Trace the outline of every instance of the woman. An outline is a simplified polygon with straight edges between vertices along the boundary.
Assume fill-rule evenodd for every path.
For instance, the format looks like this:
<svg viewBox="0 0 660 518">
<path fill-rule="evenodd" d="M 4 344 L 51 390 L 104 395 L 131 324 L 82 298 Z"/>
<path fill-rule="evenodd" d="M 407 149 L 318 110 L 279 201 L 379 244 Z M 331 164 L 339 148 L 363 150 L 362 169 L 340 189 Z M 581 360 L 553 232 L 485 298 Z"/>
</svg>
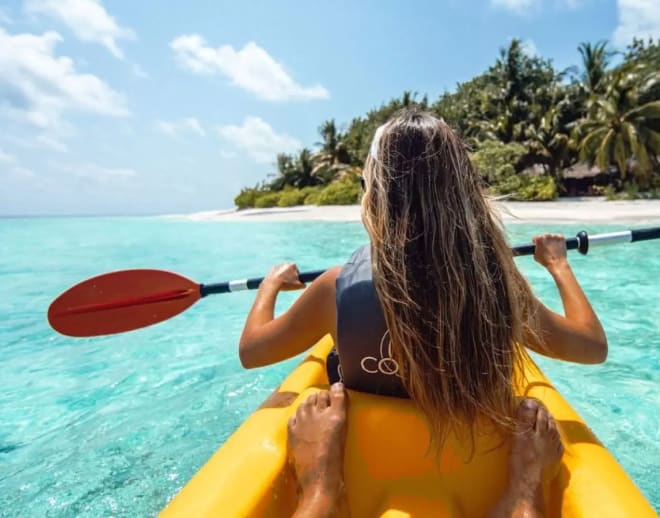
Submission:
<svg viewBox="0 0 660 518">
<path fill-rule="evenodd" d="M 262 283 L 240 339 L 239 351 L 242 364 L 249 369 L 275 363 L 299 354 L 330 332 L 339 355 L 339 376 L 347 388 L 394 396 L 411 397 L 427 417 L 435 446 L 440 446 L 449 430 L 457 423 L 475 423 L 479 415 L 506 429 L 516 428 L 516 408 L 512 380 L 526 354 L 525 347 L 554 358 L 581 363 L 602 363 L 608 354 L 605 332 L 567 263 L 565 241 L 560 235 L 536 236 L 535 259 L 553 275 L 563 302 L 565 317 L 548 309 L 535 296 L 516 267 L 505 237 L 482 189 L 481 179 L 471 164 L 465 146 L 443 121 L 414 109 L 405 111 L 377 129 L 363 173 L 362 217 L 371 245 L 357 251 L 346 266 L 330 269 L 310 285 L 286 313 L 274 319 L 275 300 L 279 291 L 304 288 L 294 264 L 275 266 Z"/>
<path fill-rule="evenodd" d="M 502 230 L 482 190 L 480 178 L 470 162 L 464 145 L 442 120 L 410 109 L 379 128 L 365 166 L 363 180 L 362 217 L 371 242 L 370 249 L 359 249 L 346 266 L 331 268 L 311 284 L 286 313 L 274 319 L 274 302 L 279 291 L 304 288 L 294 264 L 274 266 L 262 283 L 240 339 L 239 354 L 245 368 L 264 366 L 298 355 L 330 332 L 337 344 L 344 384 L 350 389 L 356 383 L 367 391 L 389 393 L 404 391 L 420 403 L 429 416 L 466 413 L 471 418 L 478 409 L 493 415 L 502 415 L 512 402 L 511 379 L 513 367 L 525 353 L 521 344 L 549 357 L 581 363 L 601 363 L 608 355 L 604 331 L 568 264 L 564 239 L 556 234 L 535 237 L 535 259 L 553 275 L 563 302 L 565 317 L 553 312 L 536 299 L 516 267 Z"/>
</svg>

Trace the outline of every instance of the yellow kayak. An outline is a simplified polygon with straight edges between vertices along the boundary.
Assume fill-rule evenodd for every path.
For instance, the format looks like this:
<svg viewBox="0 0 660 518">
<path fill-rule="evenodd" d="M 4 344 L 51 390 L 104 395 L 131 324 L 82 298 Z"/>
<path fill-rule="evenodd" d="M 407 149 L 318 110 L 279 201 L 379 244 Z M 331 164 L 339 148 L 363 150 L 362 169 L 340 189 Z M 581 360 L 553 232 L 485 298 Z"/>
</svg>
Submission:
<svg viewBox="0 0 660 518">
<path fill-rule="evenodd" d="M 344 476 L 352 517 L 483 517 L 504 490 L 507 473 L 508 444 L 492 436 L 477 436 L 475 455 L 470 455 L 470 441 L 449 437 L 439 458 L 428 450 L 429 437 L 426 425 L 411 401 L 350 392 Z M 291 517 L 296 504 L 295 482 L 286 461 L 287 422 L 299 403 L 312 392 L 328 386 L 325 360 L 333 344 L 328 337 L 317 344 L 306 359 L 292 372 L 268 401 L 252 414 L 200 470 L 162 512 L 160 517 Z M 544 483 L 547 516 L 614 518 L 632 517 L 641 518 L 657 516 L 649 503 L 610 453 L 598 440 L 580 417 L 563 398 L 531 360 L 526 365 L 526 386 L 519 388 L 519 394 L 535 397 L 544 402 L 559 423 L 565 450 L 560 466 Z"/>
</svg>

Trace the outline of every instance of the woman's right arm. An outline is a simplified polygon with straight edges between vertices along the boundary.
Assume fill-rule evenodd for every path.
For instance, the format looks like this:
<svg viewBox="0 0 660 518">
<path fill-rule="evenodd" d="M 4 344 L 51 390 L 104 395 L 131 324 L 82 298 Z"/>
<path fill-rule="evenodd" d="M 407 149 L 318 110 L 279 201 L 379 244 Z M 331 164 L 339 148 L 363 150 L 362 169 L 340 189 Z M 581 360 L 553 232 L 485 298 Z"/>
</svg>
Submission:
<svg viewBox="0 0 660 518">
<path fill-rule="evenodd" d="M 308 349 L 326 334 L 336 335 L 335 281 L 342 267 L 331 268 L 316 279 L 301 295 L 288 310 L 278 317 L 274 316 L 276 297 L 280 291 L 305 288 L 300 281 L 297 267 L 292 264 L 277 265 L 267 274 L 258 291 L 239 342 L 239 358 L 244 368 L 253 368 L 269 365 L 292 357 Z"/>
<path fill-rule="evenodd" d="M 527 342 L 530 349 L 553 358 L 580 363 L 591 364 L 604 362 L 608 353 L 607 339 L 600 321 L 575 277 L 566 257 L 566 246 L 564 236 L 555 234 L 545 234 L 534 238 L 535 250 L 535 260 L 544 266 L 552 276 L 558 288 L 564 310 L 564 316 L 557 314 L 536 299 L 540 326 L 540 340 L 531 337 Z"/>
</svg>

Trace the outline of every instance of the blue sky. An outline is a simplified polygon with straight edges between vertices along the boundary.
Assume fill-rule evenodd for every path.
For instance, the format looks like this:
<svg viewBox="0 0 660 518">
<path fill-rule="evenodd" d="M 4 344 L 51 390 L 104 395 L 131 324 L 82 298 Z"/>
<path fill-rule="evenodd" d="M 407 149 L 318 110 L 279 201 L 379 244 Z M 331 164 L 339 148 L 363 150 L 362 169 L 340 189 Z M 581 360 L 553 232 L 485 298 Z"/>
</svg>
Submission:
<svg viewBox="0 0 660 518">
<path fill-rule="evenodd" d="M 319 123 L 333 117 L 341 125 L 407 89 L 429 94 L 430 98 L 485 70 L 513 36 L 526 40 L 529 50 L 553 59 L 558 69 L 579 63 L 576 47 L 582 41 L 610 40 L 615 48 L 623 48 L 635 35 L 660 37 L 660 0 L 551 0 L 339 1 L 326 3 L 303 1 L 201 1 L 179 2 L 111 0 L 1 0 L 0 5 L 0 215 L 174 213 L 229 208 L 239 188 L 255 184 L 272 172 L 275 153 L 315 145 Z"/>
</svg>

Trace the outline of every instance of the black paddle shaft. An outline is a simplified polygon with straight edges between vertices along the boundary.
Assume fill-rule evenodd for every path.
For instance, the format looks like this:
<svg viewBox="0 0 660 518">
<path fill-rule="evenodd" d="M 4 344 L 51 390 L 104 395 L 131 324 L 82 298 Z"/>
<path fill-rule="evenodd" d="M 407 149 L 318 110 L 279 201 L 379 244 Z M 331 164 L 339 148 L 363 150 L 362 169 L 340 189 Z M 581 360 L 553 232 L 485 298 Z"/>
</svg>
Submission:
<svg viewBox="0 0 660 518">
<path fill-rule="evenodd" d="M 617 243 L 642 241 L 660 238 L 660 226 L 651 228 L 628 230 L 594 235 L 590 237 L 586 231 L 581 231 L 575 237 L 566 239 L 566 246 L 568 250 L 577 250 L 582 254 L 587 255 L 590 246 L 599 246 Z M 261 277 L 213 284 L 200 284 L 200 293 L 202 297 L 212 294 L 257 289 L 265 278 Z M 535 244 L 513 246 L 512 252 L 515 257 L 533 255 L 535 251 Z M 302 272 L 299 277 L 301 282 L 308 283 L 320 276 L 325 270 Z"/>
<path fill-rule="evenodd" d="M 200 293 L 202 297 L 212 294 L 258 289 L 265 278 L 261 277 L 259 278 L 255 278 L 212 284 L 200 285 Z M 301 282 L 306 283 L 311 282 L 324 273 L 325 270 L 318 270 L 314 271 L 300 273 L 299 278 Z"/>
</svg>

